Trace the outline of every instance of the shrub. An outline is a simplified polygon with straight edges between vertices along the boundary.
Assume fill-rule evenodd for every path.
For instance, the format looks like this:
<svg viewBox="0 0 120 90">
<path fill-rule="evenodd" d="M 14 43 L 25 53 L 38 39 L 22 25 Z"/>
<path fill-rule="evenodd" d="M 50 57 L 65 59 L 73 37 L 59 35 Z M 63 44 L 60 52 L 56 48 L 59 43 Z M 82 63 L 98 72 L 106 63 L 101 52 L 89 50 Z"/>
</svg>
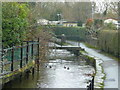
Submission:
<svg viewBox="0 0 120 90">
<path fill-rule="evenodd" d="M 103 20 L 99 19 L 95 19 L 94 21 L 94 25 L 96 29 L 98 29 L 103 26 Z"/>
<path fill-rule="evenodd" d="M 27 19 L 29 10 L 26 4 L 21 4 L 17 2 L 6 2 L 2 4 L 2 24 L 3 40 L 4 42 L 3 43 L 4 47 L 11 47 L 11 46 L 19 44 L 20 42 L 26 38 L 26 35 L 28 23 Z"/>
<path fill-rule="evenodd" d="M 117 28 L 116 27 L 113 23 L 105 23 L 104 26 L 105 29 L 113 30 Z"/>
<path fill-rule="evenodd" d="M 85 39 L 85 28 L 77 27 L 53 27 L 53 30 L 55 31 L 53 31 L 56 35 L 61 36 L 59 35 L 65 34 L 66 38 L 66 39 L 73 40 L 79 41 L 77 40 L 84 41 Z"/>
<path fill-rule="evenodd" d="M 92 26 L 94 21 L 92 20 L 94 19 L 87 19 L 86 26 L 88 29 L 91 29 Z"/>
</svg>

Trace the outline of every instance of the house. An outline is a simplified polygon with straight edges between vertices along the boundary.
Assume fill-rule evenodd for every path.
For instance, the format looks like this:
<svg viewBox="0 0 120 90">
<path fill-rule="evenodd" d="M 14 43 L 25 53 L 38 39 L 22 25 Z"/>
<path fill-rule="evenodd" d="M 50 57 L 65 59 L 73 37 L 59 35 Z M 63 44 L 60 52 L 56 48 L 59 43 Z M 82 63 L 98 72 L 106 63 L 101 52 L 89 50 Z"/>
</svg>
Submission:
<svg viewBox="0 0 120 90">
<path fill-rule="evenodd" d="M 55 21 L 51 21 L 44 19 L 39 19 L 37 22 L 38 25 L 61 25 L 67 27 L 76 27 L 77 26 L 77 22 L 73 21 L 75 22 L 63 21 L 65 20 Z"/>
<path fill-rule="evenodd" d="M 70 22 L 66 21 L 68 22 L 63 22 L 63 26 L 68 27 L 77 27 L 77 24 L 79 23 L 75 22 Z"/>
<path fill-rule="evenodd" d="M 50 20 L 43 19 L 39 19 L 37 22 L 38 25 L 48 25 L 49 21 Z"/>
<path fill-rule="evenodd" d="M 109 19 L 104 20 L 104 23 L 110 23 L 117 24 L 119 22 L 116 20 L 111 18 Z"/>
<path fill-rule="evenodd" d="M 111 23 L 115 25 L 117 29 L 119 28 L 119 24 L 117 19 L 114 19 L 111 18 L 104 20 L 104 24 Z"/>
<path fill-rule="evenodd" d="M 58 25 L 60 22 L 61 21 L 49 21 L 49 25 Z"/>
</svg>

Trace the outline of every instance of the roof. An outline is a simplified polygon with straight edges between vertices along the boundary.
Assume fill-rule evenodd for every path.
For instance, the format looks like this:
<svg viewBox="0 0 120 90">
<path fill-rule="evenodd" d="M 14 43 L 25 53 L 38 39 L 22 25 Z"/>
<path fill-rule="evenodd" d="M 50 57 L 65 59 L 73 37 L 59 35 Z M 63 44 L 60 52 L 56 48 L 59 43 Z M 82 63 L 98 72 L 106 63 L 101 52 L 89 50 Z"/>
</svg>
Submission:
<svg viewBox="0 0 120 90">
<path fill-rule="evenodd" d="M 110 19 L 115 20 L 119 20 L 115 18 L 105 18 L 105 20 Z"/>
<path fill-rule="evenodd" d="M 104 20 L 104 23 L 110 23 L 117 24 L 119 22 L 117 20 L 113 19 L 108 19 Z"/>
<path fill-rule="evenodd" d="M 65 23 L 78 23 L 75 21 L 69 21 L 71 22 L 68 21 L 66 22 L 62 22 Z"/>
</svg>

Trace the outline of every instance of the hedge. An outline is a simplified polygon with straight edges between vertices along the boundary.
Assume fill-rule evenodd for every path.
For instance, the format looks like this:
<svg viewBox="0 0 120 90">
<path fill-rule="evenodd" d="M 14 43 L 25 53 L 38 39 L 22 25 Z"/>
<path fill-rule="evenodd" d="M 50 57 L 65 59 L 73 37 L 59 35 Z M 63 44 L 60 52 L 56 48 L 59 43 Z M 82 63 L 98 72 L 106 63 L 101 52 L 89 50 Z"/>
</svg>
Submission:
<svg viewBox="0 0 120 90">
<path fill-rule="evenodd" d="M 64 27 L 56 26 L 58 27 L 53 27 L 53 32 L 56 33 L 54 34 L 59 36 L 63 34 L 66 36 L 66 39 L 71 40 L 79 41 L 77 40 L 82 41 L 86 40 L 85 39 L 85 28 L 79 27 Z"/>
<path fill-rule="evenodd" d="M 120 50 L 119 46 L 120 44 L 120 32 L 116 30 L 103 30 L 99 32 L 98 37 L 98 45 L 101 49 L 102 50 L 106 52 L 110 53 L 116 56 L 119 56 Z"/>
</svg>

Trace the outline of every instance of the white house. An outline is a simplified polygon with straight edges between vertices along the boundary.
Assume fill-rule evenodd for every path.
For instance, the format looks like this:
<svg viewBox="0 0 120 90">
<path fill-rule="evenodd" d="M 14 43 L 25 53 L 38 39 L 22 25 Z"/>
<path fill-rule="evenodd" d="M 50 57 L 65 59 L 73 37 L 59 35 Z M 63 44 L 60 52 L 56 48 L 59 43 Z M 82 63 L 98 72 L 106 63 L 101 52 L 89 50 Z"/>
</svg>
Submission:
<svg viewBox="0 0 120 90">
<path fill-rule="evenodd" d="M 119 25 L 117 20 L 113 19 L 106 19 L 105 21 L 104 19 L 104 24 L 109 23 L 111 23 L 115 25 L 118 30 L 119 26 Z"/>
<path fill-rule="evenodd" d="M 66 27 L 76 27 L 77 26 L 77 22 L 73 21 L 75 22 L 70 22 L 62 20 L 56 21 L 51 21 L 44 19 L 39 19 L 38 21 L 37 19 L 37 24 L 40 25 L 62 25 Z"/>
<path fill-rule="evenodd" d="M 104 20 L 104 23 L 110 23 L 117 24 L 119 22 L 117 20 L 113 19 L 108 19 Z"/>
<path fill-rule="evenodd" d="M 56 25 L 60 23 L 60 21 L 49 21 L 49 25 Z"/>
<path fill-rule="evenodd" d="M 36 22 L 40 25 L 48 25 L 49 21 L 49 20 L 44 19 L 40 19 Z"/>
</svg>

